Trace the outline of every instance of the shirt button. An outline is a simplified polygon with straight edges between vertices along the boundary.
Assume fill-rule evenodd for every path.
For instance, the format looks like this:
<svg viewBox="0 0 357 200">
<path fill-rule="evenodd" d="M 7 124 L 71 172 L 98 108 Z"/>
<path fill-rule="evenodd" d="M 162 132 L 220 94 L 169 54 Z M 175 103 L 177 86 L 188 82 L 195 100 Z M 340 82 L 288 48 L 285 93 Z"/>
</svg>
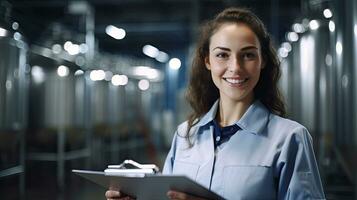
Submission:
<svg viewBox="0 0 357 200">
<path fill-rule="evenodd" d="M 219 136 L 217 136 L 216 139 L 217 142 L 220 141 L 221 137 Z"/>
</svg>

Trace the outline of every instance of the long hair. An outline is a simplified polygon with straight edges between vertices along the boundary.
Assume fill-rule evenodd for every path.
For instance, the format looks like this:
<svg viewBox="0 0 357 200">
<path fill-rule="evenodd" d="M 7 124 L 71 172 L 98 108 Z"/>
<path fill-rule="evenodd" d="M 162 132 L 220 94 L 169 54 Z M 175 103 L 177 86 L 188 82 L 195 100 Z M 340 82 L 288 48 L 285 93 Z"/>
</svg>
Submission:
<svg viewBox="0 0 357 200">
<path fill-rule="evenodd" d="M 285 106 L 280 92 L 278 88 L 278 81 L 281 74 L 280 67 L 280 63 L 270 37 L 262 21 L 253 13 L 247 9 L 239 8 L 228 8 L 219 13 L 214 19 L 208 22 L 202 27 L 191 68 L 191 72 L 188 87 L 186 93 L 186 98 L 194 111 L 188 116 L 188 127 L 186 137 L 189 137 L 189 132 L 193 125 L 197 123 L 199 118 L 206 113 L 207 113 L 214 103 L 219 97 L 219 91 L 212 80 L 210 72 L 205 65 L 205 58 L 208 58 L 209 52 L 210 39 L 215 32 L 224 24 L 229 23 L 242 23 L 246 25 L 256 34 L 261 46 L 261 54 L 265 63 L 265 67 L 263 68 L 258 82 L 254 89 L 254 94 L 255 98 L 260 100 L 267 108 L 271 112 L 280 116 L 285 116 Z"/>
</svg>

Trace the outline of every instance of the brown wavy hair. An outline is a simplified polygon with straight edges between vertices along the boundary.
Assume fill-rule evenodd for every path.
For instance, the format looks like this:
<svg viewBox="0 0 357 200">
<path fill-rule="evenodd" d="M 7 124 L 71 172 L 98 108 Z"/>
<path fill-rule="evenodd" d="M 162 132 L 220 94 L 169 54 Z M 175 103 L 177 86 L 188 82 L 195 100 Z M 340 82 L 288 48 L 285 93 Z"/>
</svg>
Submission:
<svg viewBox="0 0 357 200">
<path fill-rule="evenodd" d="M 205 60 L 209 55 L 210 38 L 223 24 L 230 23 L 242 23 L 248 26 L 256 34 L 261 46 L 261 54 L 265 63 L 265 67 L 263 68 L 258 82 L 254 90 L 255 99 L 259 99 L 267 108 L 271 112 L 280 116 L 284 117 L 286 112 L 282 96 L 278 88 L 278 81 L 281 75 L 280 67 L 280 63 L 272 43 L 271 38 L 263 23 L 254 13 L 247 9 L 241 8 L 227 8 L 220 13 L 212 20 L 208 22 L 202 27 L 199 39 L 197 45 L 194 58 L 192 64 L 191 72 L 188 87 L 186 93 L 186 98 L 194 111 L 188 116 L 188 127 L 186 136 L 189 137 L 189 132 L 192 126 L 197 123 L 199 118 L 210 110 L 215 101 L 219 98 L 219 91 L 213 82 L 210 72 L 205 65 Z"/>
</svg>

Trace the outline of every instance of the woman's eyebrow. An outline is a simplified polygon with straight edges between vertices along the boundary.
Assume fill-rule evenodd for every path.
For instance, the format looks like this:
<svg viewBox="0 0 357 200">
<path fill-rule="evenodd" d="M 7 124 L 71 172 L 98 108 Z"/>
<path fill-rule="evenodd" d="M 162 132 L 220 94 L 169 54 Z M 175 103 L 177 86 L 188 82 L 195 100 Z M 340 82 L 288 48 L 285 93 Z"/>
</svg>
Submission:
<svg viewBox="0 0 357 200">
<path fill-rule="evenodd" d="M 245 46 L 247 47 L 243 47 L 241 50 L 241 51 L 255 49 L 253 50 L 257 50 L 259 49 L 255 46 Z"/>
<path fill-rule="evenodd" d="M 239 49 L 242 51 L 254 49 L 254 50 L 258 50 L 259 49 L 255 46 L 247 46 L 245 47 L 241 48 L 243 49 Z M 211 50 L 216 50 L 217 49 L 226 51 L 230 51 L 232 50 L 226 47 L 222 47 L 218 46 L 214 48 Z"/>
<path fill-rule="evenodd" d="M 218 46 L 212 49 L 213 50 L 218 49 L 226 51 L 232 51 L 228 48 L 226 47 L 222 47 Z"/>
</svg>

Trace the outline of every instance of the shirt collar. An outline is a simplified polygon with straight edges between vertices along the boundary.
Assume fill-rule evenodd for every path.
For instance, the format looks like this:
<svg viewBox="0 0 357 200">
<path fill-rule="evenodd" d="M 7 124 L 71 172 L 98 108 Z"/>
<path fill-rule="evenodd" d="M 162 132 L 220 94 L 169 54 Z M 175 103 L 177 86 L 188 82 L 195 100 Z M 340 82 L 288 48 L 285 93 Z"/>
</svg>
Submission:
<svg viewBox="0 0 357 200">
<path fill-rule="evenodd" d="M 200 120 L 196 125 L 196 126 L 201 127 L 199 126 L 204 126 L 211 122 L 213 119 L 214 121 L 217 112 L 219 103 L 219 99 L 217 99 L 209 111 L 204 115 L 203 116 Z"/>
<path fill-rule="evenodd" d="M 262 132 L 268 122 L 269 115 L 270 113 L 266 107 L 258 100 L 255 100 L 252 105 L 249 106 L 249 107 L 240 120 L 235 123 L 242 129 L 254 134 L 258 134 Z M 218 108 L 219 102 L 219 98 L 213 105 L 209 111 L 204 115 L 196 125 L 197 127 L 201 127 L 206 125 L 210 123 L 215 118 Z"/>
<path fill-rule="evenodd" d="M 258 134 L 262 133 L 268 122 L 270 113 L 268 109 L 258 100 L 255 100 L 253 103 L 247 110 L 242 117 L 236 124 L 241 128 L 254 134 Z"/>
</svg>

